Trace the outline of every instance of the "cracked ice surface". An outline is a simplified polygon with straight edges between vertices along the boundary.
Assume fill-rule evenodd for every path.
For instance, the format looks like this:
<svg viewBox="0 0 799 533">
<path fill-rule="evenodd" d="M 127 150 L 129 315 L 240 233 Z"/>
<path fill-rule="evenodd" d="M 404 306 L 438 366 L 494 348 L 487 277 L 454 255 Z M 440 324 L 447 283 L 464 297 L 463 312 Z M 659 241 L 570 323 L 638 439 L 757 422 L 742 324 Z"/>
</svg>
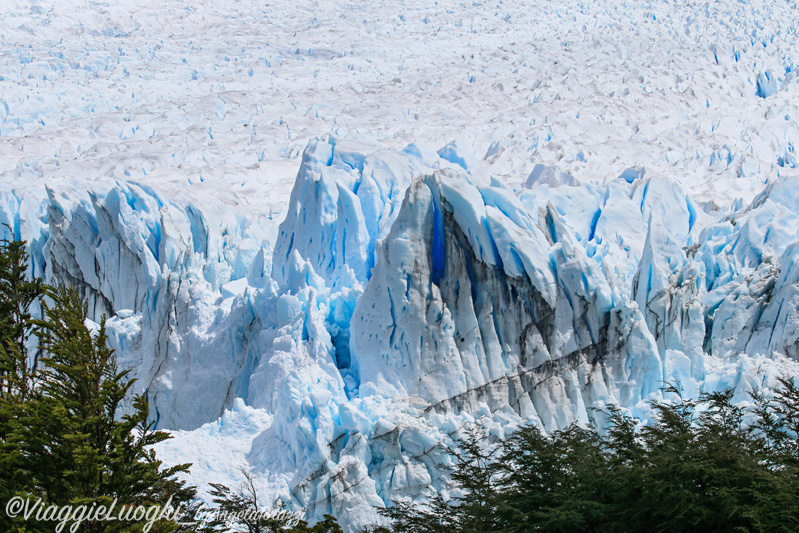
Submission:
<svg viewBox="0 0 799 533">
<path fill-rule="evenodd" d="M 239 465 L 255 471 L 263 494 L 316 517 L 331 511 L 352 528 L 375 520 L 374 506 L 449 490 L 436 444 L 451 441 L 463 425 L 477 420 L 498 437 L 525 419 L 552 429 L 589 418 L 590 408 L 615 403 L 645 420 L 664 380 L 679 378 L 689 394 L 732 387 L 742 403 L 752 388 L 769 389 L 781 373 L 799 374 L 799 207 L 796 3 L 636 4 L 453 2 L 356 3 L 144 2 L 12 1 L 0 14 L 0 219 L 30 243 L 31 273 L 81 288 L 95 321 L 105 314 L 121 366 L 132 367 L 138 392 L 147 392 L 157 427 L 173 430 L 176 438 L 158 447 L 169 463 L 194 462 L 192 480 L 205 490 L 209 481 L 236 485 Z"/>
<path fill-rule="evenodd" d="M 11 1 L 0 11 L 0 39 L 4 44 L 0 66 L 0 168 L 11 177 L 104 177 L 141 179 L 179 190 L 206 190 L 259 215 L 281 207 L 306 141 L 329 132 L 341 137 L 371 137 L 397 150 L 414 141 L 439 147 L 456 138 L 512 183 L 522 183 L 535 164 L 554 165 L 581 181 L 602 181 L 634 167 L 669 176 L 719 203 L 750 195 L 771 173 L 796 166 L 797 135 L 796 86 L 798 17 L 795 3 L 640 3 L 407 1 L 382 5 L 360 2 L 215 1 L 175 2 Z"/>
</svg>

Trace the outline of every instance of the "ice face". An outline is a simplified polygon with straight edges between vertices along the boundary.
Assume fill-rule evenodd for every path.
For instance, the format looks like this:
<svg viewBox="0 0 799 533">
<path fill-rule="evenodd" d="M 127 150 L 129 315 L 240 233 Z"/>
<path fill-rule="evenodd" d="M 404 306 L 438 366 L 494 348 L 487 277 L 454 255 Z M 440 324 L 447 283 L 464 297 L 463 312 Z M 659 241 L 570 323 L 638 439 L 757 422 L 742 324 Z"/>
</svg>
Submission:
<svg viewBox="0 0 799 533">
<path fill-rule="evenodd" d="M 448 488 L 437 443 L 448 442 L 461 426 L 478 421 L 500 436 L 526 420 L 550 430 L 589 420 L 591 408 L 614 404 L 645 420 L 664 382 L 678 378 L 689 394 L 734 387 L 741 402 L 752 388 L 768 390 L 780 374 L 799 372 L 799 277 L 797 251 L 799 176 L 777 178 L 747 205 L 705 213 L 678 183 L 663 177 L 618 178 L 599 185 L 540 183 L 515 193 L 500 178 L 489 179 L 457 142 L 438 151 L 416 144 L 401 151 L 327 137 L 308 145 L 282 222 L 249 220 L 219 201 L 192 202 L 135 182 L 97 183 L 87 188 L 66 184 L 3 192 L 1 213 L 15 235 L 29 241 L 32 274 L 79 287 L 88 302 L 92 321 L 107 314 L 110 337 L 122 366 L 133 367 L 137 391 L 147 392 L 157 427 L 175 431 L 176 439 L 159 446 L 164 456 L 177 462 L 205 441 L 218 459 L 255 470 L 263 490 L 313 519 L 334 512 L 352 529 L 378 519 L 374 507 Z M 235 485 L 236 469 L 201 462 L 197 471 Z"/>
</svg>

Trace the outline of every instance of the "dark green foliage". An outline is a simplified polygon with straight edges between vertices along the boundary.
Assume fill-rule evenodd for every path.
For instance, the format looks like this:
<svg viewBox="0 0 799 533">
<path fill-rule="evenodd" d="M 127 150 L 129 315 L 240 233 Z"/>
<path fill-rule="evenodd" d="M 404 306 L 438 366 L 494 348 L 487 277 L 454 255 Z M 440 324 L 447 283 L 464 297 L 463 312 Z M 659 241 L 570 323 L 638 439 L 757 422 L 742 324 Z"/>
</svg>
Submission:
<svg viewBox="0 0 799 533">
<path fill-rule="evenodd" d="M 504 444 L 501 460 L 503 493 L 505 501 L 504 524 L 500 531 L 595 531 L 602 521 L 610 487 L 607 473 L 608 467 L 600 438 L 595 431 L 575 425 L 571 425 L 547 438 L 537 426 L 526 426 L 511 436 Z"/>
<path fill-rule="evenodd" d="M 145 396 L 134 396 L 131 414 L 120 416 L 121 406 L 133 383 L 127 377 L 128 371 L 118 371 L 112 350 L 108 348 L 104 320 L 94 335 L 85 325 L 87 311 L 76 291 L 68 289 L 48 290 L 52 305 L 43 305 L 45 320 L 37 321 L 44 366 L 39 377 L 39 384 L 29 400 L 19 405 L 18 425 L 16 435 L 30 484 L 46 503 L 60 505 L 110 505 L 117 499 L 117 506 L 163 504 L 171 497 L 175 506 L 193 499 L 195 490 L 175 480 L 175 474 L 189 470 L 187 464 L 163 469 L 151 446 L 168 438 L 166 433 L 152 430 L 152 424 L 148 422 L 148 406 Z M 82 531 L 134 531 L 137 526 L 130 522 L 97 521 L 83 523 Z M 159 525 L 159 530 L 168 530 L 175 527 L 165 521 Z"/>
<path fill-rule="evenodd" d="M 33 383 L 35 367 L 27 362 L 27 344 L 32 332 L 33 324 L 31 313 L 31 308 L 43 293 L 44 286 L 40 277 L 27 281 L 28 257 L 24 241 L 15 241 L 1 240 L 0 245 L 0 399 L 9 401 L 13 399 L 24 400 Z"/>
<path fill-rule="evenodd" d="M 44 285 L 40 279 L 27 280 L 28 258 L 24 242 L 3 240 L 0 243 L 0 502 L 3 506 L 14 495 L 26 496 L 30 495 L 28 477 L 23 467 L 24 461 L 14 435 L 15 420 L 19 413 L 19 406 L 28 400 L 35 384 L 36 374 L 35 365 L 29 364 L 27 345 L 34 327 L 31 310 L 43 292 Z M 11 531 L 13 522 L 0 508 L 0 531 Z"/>
<path fill-rule="evenodd" d="M 322 520 L 318 522 L 313 526 L 308 526 L 306 522 L 300 521 L 287 531 L 290 533 L 343 533 L 342 529 L 335 518 L 331 515 L 325 514 Z"/>
<path fill-rule="evenodd" d="M 0 246 L 0 506 L 0 531 L 53 531 L 58 522 L 12 519 L 4 512 L 6 503 L 14 496 L 30 498 L 32 504 L 41 498 L 41 505 L 108 506 L 115 500 L 117 510 L 123 506 L 163 504 L 170 499 L 173 506 L 189 504 L 196 510 L 195 489 L 177 480 L 175 475 L 188 470 L 188 464 L 166 469 L 156 458 L 151 446 L 168 438 L 165 432 L 153 431 L 148 419 L 148 406 L 144 396 L 133 397 L 129 414 L 121 416 L 122 405 L 133 383 L 116 365 L 113 352 L 108 348 L 104 320 L 94 334 L 86 326 L 87 310 L 75 290 L 48 288 L 40 279 L 26 280 L 27 258 L 24 241 L 1 241 Z M 78 530 L 86 532 L 115 531 L 141 531 L 143 523 L 103 521 L 93 522 L 85 521 Z M 160 520 L 151 531 L 172 531 L 181 529 L 175 522 Z M 43 320 L 33 320 L 31 311 L 41 305 Z M 38 337 L 38 344 L 30 337 L 34 332 Z M 51 304 L 42 302 L 45 295 Z"/>
<path fill-rule="evenodd" d="M 642 428 L 639 436 L 641 443 L 635 462 L 615 471 L 624 476 L 623 491 L 616 516 L 619 526 L 640 530 L 646 528 L 663 531 L 761 531 L 766 501 L 757 502 L 758 496 L 773 491 L 779 474 L 761 465 L 766 456 L 761 439 L 742 425 L 744 411 L 732 404 L 732 391 L 704 395 L 696 402 L 683 398 L 677 388 L 670 388 L 677 401 L 668 404 L 660 403 L 654 405 L 658 418 L 657 423 Z M 704 410 L 697 414 L 700 405 Z"/>
<path fill-rule="evenodd" d="M 401 502 L 381 512 L 393 522 L 387 530 L 395 533 L 482 532 L 668 532 L 799 531 L 799 389 L 791 379 L 783 379 L 772 400 L 754 394 L 755 407 L 749 412 L 734 404 L 732 391 L 704 394 L 695 401 L 684 397 L 678 385 L 665 388 L 674 401 L 652 403 L 657 420 L 643 427 L 614 407 L 604 413 L 608 425 L 604 432 L 575 425 L 546 435 L 536 426 L 523 427 L 498 446 L 495 461 L 482 451 L 472 432 L 467 434 L 454 454 L 455 465 L 452 480 L 464 495 L 446 502 L 439 495 L 420 507 Z"/>
</svg>

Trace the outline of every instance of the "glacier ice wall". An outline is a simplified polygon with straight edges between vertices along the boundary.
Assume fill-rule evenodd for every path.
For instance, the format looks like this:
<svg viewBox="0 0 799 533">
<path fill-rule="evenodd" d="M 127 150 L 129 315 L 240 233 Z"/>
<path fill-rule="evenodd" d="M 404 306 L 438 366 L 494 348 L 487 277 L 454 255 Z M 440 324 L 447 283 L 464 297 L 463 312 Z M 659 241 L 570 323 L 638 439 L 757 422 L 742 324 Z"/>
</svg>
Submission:
<svg viewBox="0 0 799 533">
<path fill-rule="evenodd" d="M 230 457 L 254 471 L 267 494 L 315 518 L 332 512 L 354 528 L 377 519 L 375 507 L 448 489 L 439 442 L 449 443 L 465 424 L 479 422 L 498 438 L 524 420 L 541 424 L 547 431 L 590 418 L 593 409 L 613 403 L 646 420 L 649 400 L 660 398 L 662 383 L 678 378 L 690 394 L 734 386 L 739 402 L 754 388 L 769 389 L 781 373 L 799 374 L 799 176 L 780 175 L 748 205 L 733 205 L 707 213 L 675 180 L 631 172 L 597 185 L 576 185 L 566 179 L 531 179 L 518 191 L 485 174 L 473 156 L 455 141 L 437 152 L 419 144 L 400 151 L 328 137 L 308 145 L 281 223 L 245 214 L 211 196 L 183 199 L 135 181 L 62 181 L 24 187 L 5 185 L 0 193 L 0 221 L 29 243 L 32 274 L 79 287 L 89 304 L 92 321 L 105 316 L 121 365 L 134 368 L 138 391 L 147 392 L 157 426 L 175 431 L 176 438 L 158 448 L 166 461 L 185 462 L 189 452 Z M 236 469 L 199 457 L 200 487 L 214 474 L 233 485 Z"/>
</svg>

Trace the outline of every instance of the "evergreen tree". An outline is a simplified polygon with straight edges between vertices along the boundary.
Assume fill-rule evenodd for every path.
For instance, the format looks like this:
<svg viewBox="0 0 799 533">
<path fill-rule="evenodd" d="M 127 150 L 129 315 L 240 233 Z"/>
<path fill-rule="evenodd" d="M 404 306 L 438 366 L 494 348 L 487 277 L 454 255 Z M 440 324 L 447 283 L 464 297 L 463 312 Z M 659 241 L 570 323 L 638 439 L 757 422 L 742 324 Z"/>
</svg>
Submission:
<svg viewBox="0 0 799 533">
<path fill-rule="evenodd" d="M 538 426 L 525 426 L 510 437 L 504 444 L 500 462 L 503 473 L 502 480 L 505 515 L 503 531 L 543 531 L 562 532 L 598 531 L 605 519 L 609 485 L 608 462 L 600 437 L 593 428 L 585 428 L 573 424 L 563 430 L 546 437 Z"/>
<path fill-rule="evenodd" d="M 799 531 L 799 389 L 794 380 L 783 376 L 780 380 L 780 386 L 775 390 L 773 399 L 767 399 L 762 393 L 756 392 L 752 394 L 756 404 L 755 410 L 757 421 L 750 430 L 757 437 L 765 456 L 760 462 L 776 477 L 766 492 L 758 492 L 755 496 L 760 522 L 764 531 Z"/>
<path fill-rule="evenodd" d="M 651 529 L 666 531 L 754 531 L 756 524 L 749 507 L 757 483 L 768 483 L 769 472 L 759 467 L 756 447 L 741 425 L 743 412 L 731 403 L 732 391 L 701 396 L 699 402 L 684 398 L 678 387 L 669 387 L 668 391 L 675 395 L 676 401 L 669 403 L 660 402 L 653 404 L 658 419 L 641 430 L 642 448 L 638 459 L 624 468 L 625 483 L 618 508 L 618 524 L 636 531 Z M 704 408 L 702 414 L 697 415 L 698 403 Z"/>
<path fill-rule="evenodd" d="M 450 477 L 461 494 L 448 501 L 436 492 L 427 504 L 419 506 L 403 502 L 396 502 L 395 505 L 378 511 L 393 522 L 393 531 L 397 533 L 433 533 L 450 531 L 455 532 L 485 533 L 502 531 L 500 512 L 503 502 L 499 497 L 499 486 L 496 478 L 500 472 L 500 465 L 494 458 L 497 447 L 484 447 L 485 435 L 475 428 L 466 428 L 455 449 L 445 448 L 454 461 L 451 466 L 439 465 L 439 469 L 451 472 Z"/>
<path fill-rule="evenodd" d="M 3 239 L 0 243 L 0 399 L 8 401 L 23 401 L 31 388 L 36 365 L 29 365 L 27 358 L 27 346 L 33 327 L 31 308 L 43 294 L 44 284 L 40 278 L 27 279 L 28 257 L 25 241 Z"/>
<path fill-rule="evenodd" d="M 44 286 L 40 278 L 26 279 L 28 267 L 28 258 L 24 241 L 3 239 L 0 243 L 0 504 L 4 505 L 14 496 L 25 497 L 31 495 L 31 488 L 22 457 L 14 435 L 14 423 L 22 404 L 27 401 L 35 384 L 36 370 L 35 364 L 29 364 L 27 347 L 33 328 L 31 309 L 41 297 Z M 19 521 L 12 520 L 0 508 L 0 531 L 11 531 Z"/>
<path fill-rule="evenodd" d="M 300 521 L 292 527 L 289 533 L 343 533 L 343 530 L 336 520 L 336 518 L 328 514 L 324 514 L 322 520 L 309 527 L 305 521 Z"/>
<path fill-rule="evenodd" d="M 386 531 L 415 533 L 493 531 L 513 533 L 533 531 L 638 532 L 786 532 L 799 530 L 799 388 L 792 379 L 784 379 L 770 401 L 755 393 L 756 406 L 751 411 L 733 403 L 733 390 L 703 394 L 696 400 L 684 397 L 678 383 L 664 389 L 673 401 L 652 402 L 655 419 L 643 426 L 616 407 L 606 411 L 607 431 L 574 425 L 547 435 L 537 426 L 522 427 L 501 445 L 497 462 L 470 461 L 481 449 L 477 441 L 452 453 L 463 475 L 452 478 L 467 497 L 444 500 L 439 494 L 427 505 L 396 504 L 379 512 L 393 521 Z M 475 505 L 468 503 L 468 494 L 481 494 L 473 488 L 491 486 L 491 498 L 475 498 Z M 479 516 L 479 521 L 462 519 Z M 480 529 L 486 523 L 493 529 Z"/>
<path fill-rule="evenodd" d="M 65 505 L 111 505 L 116 500 L 117 509 L 126 506 L 165 504 L 171 495 L 173 506 L 189 502 L 194 498 L 194 489 L 176 480 L 175 475 L 188 470 L 188 464 L 163 469 L 151 446 L 168 438 L 166 433 L 153 430 L 149 422 L 147 401 L 143 395 L 134 397 L 132 413 L 120 416 L 121 406 L 133 383 L 127 376 L 129 371 L 118 371 L 112 350 L 108 348 L 104 319 L 94 335 L 86 325 L 87 309 L 74 289 L 47 290 L 53 305 L 43 305 L 45 319 L 38 321 L 40 343 L 45 354 L 39 385 L 29 400 L 21 404 L 16 434 L 27 474 L 46 504 Z M 83 522 L 81 528 L 83 532 L 134 531 L 144 525 L 125 521 Z M 175 524 L 162 521 L 157 529 L 167 531 L 177 528 Z"/>
</svg>

